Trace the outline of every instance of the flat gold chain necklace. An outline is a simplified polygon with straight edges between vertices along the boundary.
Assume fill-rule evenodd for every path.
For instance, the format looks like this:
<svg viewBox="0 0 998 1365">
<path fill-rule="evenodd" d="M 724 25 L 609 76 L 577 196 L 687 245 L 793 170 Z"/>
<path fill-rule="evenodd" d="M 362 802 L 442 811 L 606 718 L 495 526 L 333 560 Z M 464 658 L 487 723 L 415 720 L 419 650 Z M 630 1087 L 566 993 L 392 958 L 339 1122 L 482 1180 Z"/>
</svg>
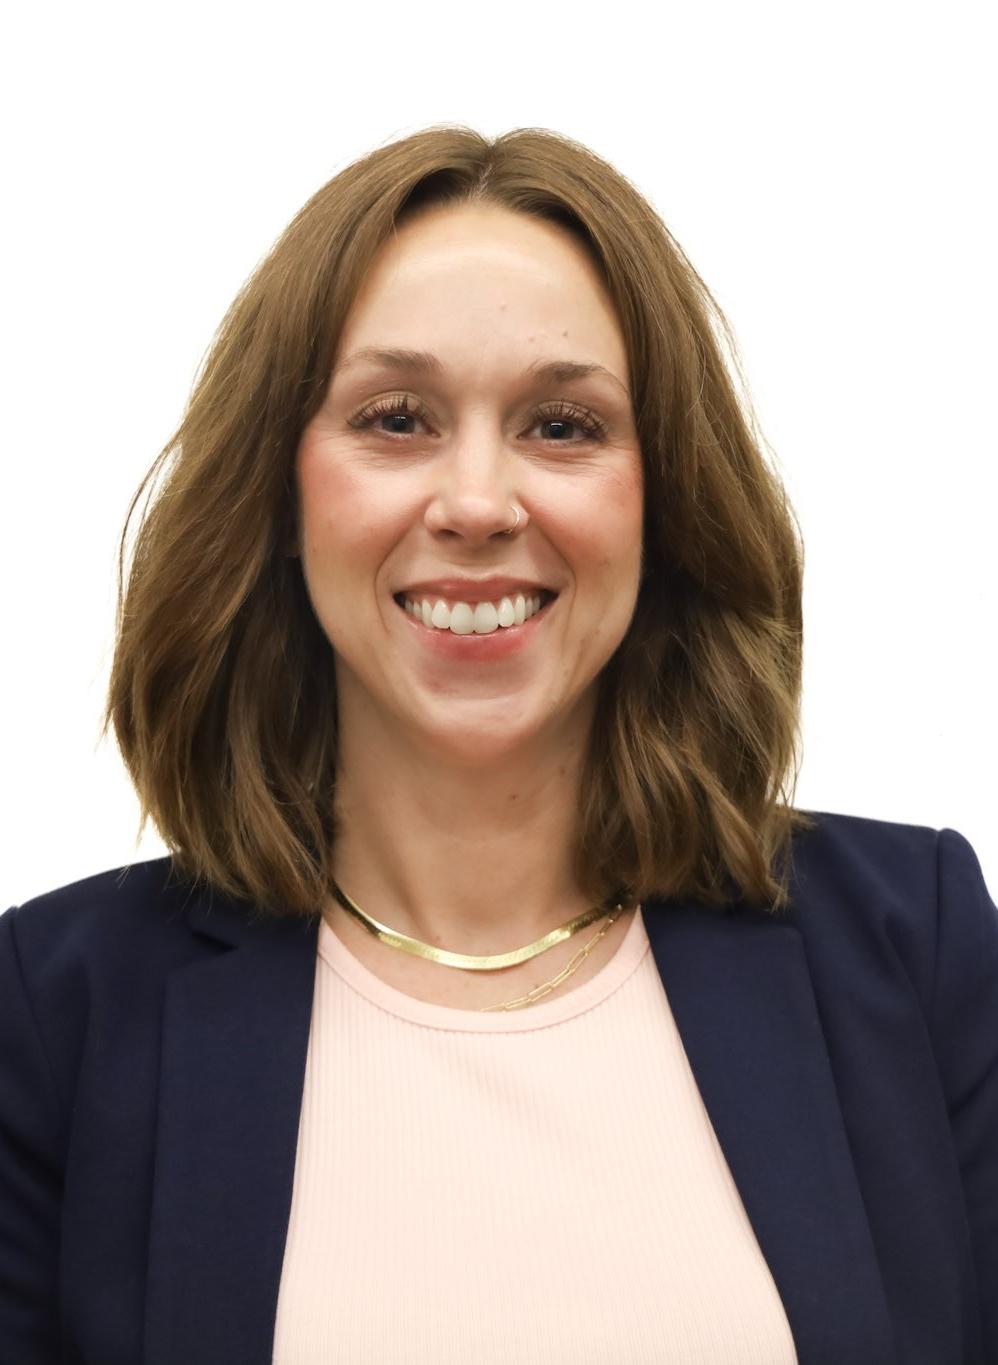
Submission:
<svg viewBox="0 0 998 1365">
<path fill-rule="evenodd" d="M 607 906 L 595 906 L 523 948 L 500 954 L 482 956 L 456 953 L 436 948 L 392 929 L 367 914 L 332 879 L 331 888 L 339 904 L 356 919 L 376 938 L 392 947 L 443 965 L 478 971 L 496 970 L 524 962 L 571 936 L 608 913 Z M 502 1004 L 480 1008 L 477 1012 L 506 1011 L 528 1005 L 552 991 L 577 969 L 625 909 L 621 901 L 610 909 L 607 922 L 554 979 L 534 988 L 524 996 Z"/>
</svg>

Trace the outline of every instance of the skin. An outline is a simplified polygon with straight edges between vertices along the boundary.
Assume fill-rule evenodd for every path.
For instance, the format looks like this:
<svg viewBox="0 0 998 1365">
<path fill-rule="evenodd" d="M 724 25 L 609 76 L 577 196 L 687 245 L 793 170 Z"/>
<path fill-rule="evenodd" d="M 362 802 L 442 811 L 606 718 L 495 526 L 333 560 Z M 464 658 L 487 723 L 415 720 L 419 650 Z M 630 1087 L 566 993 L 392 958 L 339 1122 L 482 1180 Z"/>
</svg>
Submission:
<svg viewBox="0 0 998 1365">
<path fill-rule="evenodd" d="M 335 879 L 369 914 L 400 931 L 454 952 L 492 954 L 522 947 L 589 907 L 571 878 L 569 856 L 580 771 L 593 718 L 597 677 L 625 635 L 633 615 L 640 583 L 643 494 L 642 459 L 631 406 L 625 343 L 610 299 L 585 251 L 563 229 L 493 206 L 433 207 L 401 226 L 382 248 L 347 316 L 323 405 L 303 432 L 295 463 L 303 576 L 316 616 L 335 650 L 340 744 L 336 802 L 343 829 L 335 850 Z M 421 578 L 504 573 L 547 584 L 561 594 L 542 630 L 518 657 L 474 665 L 436 657 L 422 642 L 392 595 Z M 382 945 L 333 901 L 323 910 L 342 938 L 379 954 L 389 969 L 471 980 L 493 999 L 503 998 L 503 986 L 548 979 L 593 935 L 598 923 L 517 968 L 498 973 L 459 972 Z M 343 367 L 350 355 L 368 345 L 430 351 L 443 363 L 439 376 L 389 370 L 367 362 Z M 603 364 L 615 377 L 538 385 L 523 373 L 532 361 L 558 358 Z M 375 416 L 364 431 L 348 423 L 370 403 L 399 393 L 424 406 L 428 416 Z M 604 440 L 590 440 L 575 418 L 532 412 L 563 400 L 594 412 L 608 428 Z M 502 535 L 515 519 L 511 503 L 522 509 L 516 534 Z"/>
</svg>

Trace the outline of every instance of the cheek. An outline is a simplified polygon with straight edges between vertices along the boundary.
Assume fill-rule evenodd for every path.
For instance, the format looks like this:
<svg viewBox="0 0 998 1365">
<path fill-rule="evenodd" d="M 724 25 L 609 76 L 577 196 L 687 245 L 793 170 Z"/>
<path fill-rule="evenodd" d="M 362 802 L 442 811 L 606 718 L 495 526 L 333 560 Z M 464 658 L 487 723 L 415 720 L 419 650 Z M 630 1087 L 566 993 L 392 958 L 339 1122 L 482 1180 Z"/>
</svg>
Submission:
<svg viewBox="0 0 998 1365">
<path fill-rule="evenodd" d="M 645 508 L 643 467 L 640 457 L 636 456 L 633 465 L 611 481 L 609 495 L 623 535 L 627 536 L 627 543 L 634 547 L 640 559 Z"/>
<path fill-rule="evenodd" d="M 637 463 L 632 467 L 607 473 L 600 481 L 588 521 L 592 550 L 598 555 L 602 568 L 616 576 L 629 573 L 633 565 L 640 565 L 644 515 L 644 493 L 641 465 Z"/>
<path fill-rule="evenodd" d="M 364 478 L 361 471 L 321 443 L 303 442 L 296 469 L 297 487 L 304 551 L 319 562 L 332 562 L 354 557 L 383 533 L 388 509 L 383 495 L 379 496 L 372 480 Z"/>
<path fill-rule="evenodd" d="M 305 437 L 301 444 L 296 466 L 297 487 L 303 519 L 317 522 L 333 513 L 338 513 L 353 502 L 355 493 L 347 466 L 321 441 L 310 441 Z"/>
<path fill-rule="evenodd" d="M 603 637 L 615 649 L 624 637 L 633 619 L 641 584 L 643 563 L 644 507 L 643 466 L 637 458 L 633 465 L 608 477 L 604 491 L 598 542 L 601 554 L 600 574 L 606 586 L 607 595 Z"/>
</svg>

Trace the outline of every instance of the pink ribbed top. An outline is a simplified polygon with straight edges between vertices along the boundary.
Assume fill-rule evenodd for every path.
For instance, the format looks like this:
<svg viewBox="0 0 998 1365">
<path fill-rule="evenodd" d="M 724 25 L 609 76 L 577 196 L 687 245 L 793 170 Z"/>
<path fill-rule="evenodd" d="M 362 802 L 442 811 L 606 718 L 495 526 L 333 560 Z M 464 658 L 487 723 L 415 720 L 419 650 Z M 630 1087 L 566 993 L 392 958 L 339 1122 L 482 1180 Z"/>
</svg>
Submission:
<svg viewBox="0 0 998 1365">
<path fill-rule="evenodd" d="M 612 958 L 583 985 L 511 1013 L 483 1013 L 422 1002 L 382 982 L 352 954 L 324 919 L 320 924 L 314 997 L 292 1204 L 277 1311 L 273 1365 L 556 1365 L 796 1365 L 797 1357 L 785 1313 L 692 1075 L 638 910 Z"/>
</svg>

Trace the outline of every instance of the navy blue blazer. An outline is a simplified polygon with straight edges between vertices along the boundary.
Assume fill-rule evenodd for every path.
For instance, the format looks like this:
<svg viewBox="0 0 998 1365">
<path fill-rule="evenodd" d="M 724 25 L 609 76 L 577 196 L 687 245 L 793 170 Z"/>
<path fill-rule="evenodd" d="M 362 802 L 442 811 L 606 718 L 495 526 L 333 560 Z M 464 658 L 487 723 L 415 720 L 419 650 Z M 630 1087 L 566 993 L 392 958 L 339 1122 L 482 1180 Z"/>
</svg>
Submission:
<svg viewBox="0 0 998 1365">
<path fill-rule="evenodd" d="M 998 915 L 971 844 L 959 832 L 812 811 L 818 827 L 794 835 L 791 914 L 782 920 L 743 906 L 713 909 L 678 899 L 645 902 L 644 917 L 654 957 L 699 1090 L 787 1314 L 800 1365 L 996 1365 L 998 1361 Z M 182 886 L 163 857 L 99 874 L 40 896 L 0 915 L 0 1340 L 4 1365 L 269 1365 L 292 1190 L 320 920 L 260 918 L 246 903 Z"/>
</svg>

